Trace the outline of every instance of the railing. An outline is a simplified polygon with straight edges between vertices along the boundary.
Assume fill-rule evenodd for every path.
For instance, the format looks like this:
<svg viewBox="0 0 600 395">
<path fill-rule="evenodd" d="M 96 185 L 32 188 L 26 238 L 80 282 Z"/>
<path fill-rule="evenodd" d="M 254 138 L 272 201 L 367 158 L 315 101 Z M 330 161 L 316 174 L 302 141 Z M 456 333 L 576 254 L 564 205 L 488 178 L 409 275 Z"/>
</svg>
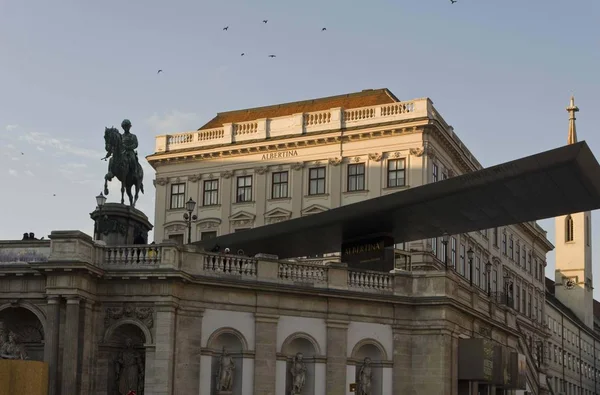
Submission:
<svg viewBox="0 0 600 395">
<path fill-rule="evenodd" d="M 358 288 L 366 290 L 387 291 L 391 291 L 393 288 L 393 278 L 390 274 L 371 271 L 354 271 L 348 270 L 348 286 L 351 288 Z"/>
<path fill-rule="evenodd" d="M 513 308 L 514 304 L 514 300 L 513 297 L 504 292 L 492 292 L 491 295 L 491 299 L 496 302 L 496 303 L 501 305 L 505 305 L 511 308 Z"/>
<path fill-rule="evenodd" d="M 216 274 L 225 274 L 236 275 L 244 277 L 256 277 L 257 273 L 257 263 L 256 259 L 240 256 L 233 255 L 213 254 L 205 253 L 203 261 L 203 271 Z"/>
<path fill-rule="evenodd" d="M 162 247 L 157 245 L 136 245 L 132 246 L 118 246 L 104 247 L 104 255 L 103 264 L 108 265 L 156 265 L 161 263 Z"/>
<path fill-rule="evenodd" d="M 325 283 L 328 281 L 327 270 L 325 266 L 294 263 L 279 263 L 279 279 L 288 280 L 296 282 L 312 282 Z"/>
<path fill-rule="evenodd" d="M 219 144 L 223 144 L 254 139 L 264 139 L 275 137 L 300 135 L 309 132 L 314 132 L 338 129 L 344 127 L 366 126 L 384 122 L 399 121 L 413 118 L 432 117 L 440 118 L 434 110 L 430 100 L 426 98 L 414 100 L 360 108 L 344 109 L 339 108 L 322 111 L 303 113 L 298 123 L 298 114 L 265 120 L 263 119 L 225 125 L 215 128 L 161 136 L 156 137 L 156 152 L 164 152 L 193 147 L 202 147 Z"/>
</svg>

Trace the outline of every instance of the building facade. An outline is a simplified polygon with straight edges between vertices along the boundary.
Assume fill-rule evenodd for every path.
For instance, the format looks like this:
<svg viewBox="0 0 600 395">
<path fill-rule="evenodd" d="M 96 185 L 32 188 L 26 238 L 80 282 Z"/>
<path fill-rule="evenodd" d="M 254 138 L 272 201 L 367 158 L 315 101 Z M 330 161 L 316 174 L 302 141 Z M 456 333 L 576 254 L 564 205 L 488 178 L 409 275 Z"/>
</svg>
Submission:
<svg viewBox="0 0 600 395">
<path fill-rule="evenodd" d="M 400 102 L 387 88 L 266 107 L 220 113 L 197 131 L 156 137 L 156 152 L 147 158 L 156 171 L 155 240 L 174 239 L 183 243 L 187 229 L 183 217 L 186 201 L 192 199 L 197 202 L 195 213 L 198 217 L 191 230 L 192 241 L 238 231 L 315 213 L 481 169 L 480 164 L 427 98 Z M 528 354 L 531 374 L 537 387 L 539 381 L 535 360 L 536 350 L 528 346 L 545 340 L 544 320 L 546 255 L 553 247 L 542 228 L 533 222 L 451 236 L 446 244 L 441 237 L 397 246 L 411 252 L 413 267 L 442 265 L 446 259 L 456 272 L 481 289 L 499 298 L 505 298 L 517 310 L 520 331 L 524 334 L 520 350 Z"/>
</svg>

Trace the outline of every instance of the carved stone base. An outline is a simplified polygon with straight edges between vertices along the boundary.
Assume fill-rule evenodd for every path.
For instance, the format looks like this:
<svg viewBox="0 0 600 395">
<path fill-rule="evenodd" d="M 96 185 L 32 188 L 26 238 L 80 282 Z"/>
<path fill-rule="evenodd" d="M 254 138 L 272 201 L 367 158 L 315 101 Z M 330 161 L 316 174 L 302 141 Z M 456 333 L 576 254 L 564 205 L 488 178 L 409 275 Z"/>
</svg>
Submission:
<svg viewBox="0 0 600 395">
<path fill-rule="evenodd" d="M 104 241 L 108 245 L 132 245 L 139 234 L 144 242 L 140 244 L 148 244 L 148 233 L 153 227 L 144 213 L 137 209 L 117 203 L 107 203 L 101 209 L 97 209 L 89 215 L 95 223 L 94 232 L 96 240 Z"/>
<path fill-rule="evenodd" d="M 217 395 L 231 395 L 234 393 L 231 391 L 217 391 Z"/>
</svg>

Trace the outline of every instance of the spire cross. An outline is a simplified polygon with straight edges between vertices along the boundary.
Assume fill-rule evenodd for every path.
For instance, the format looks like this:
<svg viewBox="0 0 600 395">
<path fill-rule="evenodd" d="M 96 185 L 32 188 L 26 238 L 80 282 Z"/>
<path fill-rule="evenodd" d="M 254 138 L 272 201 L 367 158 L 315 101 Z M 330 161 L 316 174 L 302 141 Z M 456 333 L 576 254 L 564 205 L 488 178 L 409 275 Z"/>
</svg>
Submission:
<svg viewBox="0 0 600 395">
<path fill-rule="evenodd" d="M 569 127 L 568 140 L 568 144 L 574 144 L 577 142 L 577 138 L 575 120 L 576 120 L 575 113 L 579 111 L 579 107 L 575 106 L 573 95 L 572 97 L 571 95 L 570 104 L 566 109 L 569 113 Z"/>
</svg>

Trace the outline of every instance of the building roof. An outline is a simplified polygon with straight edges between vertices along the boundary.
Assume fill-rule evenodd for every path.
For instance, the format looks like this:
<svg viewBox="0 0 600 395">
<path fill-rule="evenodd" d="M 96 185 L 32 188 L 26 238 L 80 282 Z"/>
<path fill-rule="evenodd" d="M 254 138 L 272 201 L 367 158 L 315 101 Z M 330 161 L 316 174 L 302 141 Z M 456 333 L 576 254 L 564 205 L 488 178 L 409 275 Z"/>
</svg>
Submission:
<svg viewBox="0 0 600 395">
<path fill-rule="evenodd" d="M 199 246 L 210 250 L 218 246 L 236 251 L 240 248 L 248 254 L 264 253 L 277 255 L 281 258 L 288 258 L 336 252 L 340 251 L 342 243 L 373 235 L 385 235 L 393 237 L 396 243 L 438 237 L 445 233 L 456 234 L 531 221 L 600 208 L 600 166 L 585 142 L 580 142 L 482 170 L 333 209 L 323 212 L 253 229 L 248 231 L 228 234 L 213 239 L 197 242 Z"/>
<path fill-rule="evenodd" d="M 288 116 L 299 113 L 321 111 L 340 107 L 348 109 L 372 106 L 393 103 L 400 101 L 386 88 L 380 89 L 369 89 L 358 92 L 340 95 L 273 105 L 218 113 L 214 118 L 197 130 L 211 129 L 221 127 L 226 123 L 238 123 L 250 121 L 258 119 Z"/>
</svg>

